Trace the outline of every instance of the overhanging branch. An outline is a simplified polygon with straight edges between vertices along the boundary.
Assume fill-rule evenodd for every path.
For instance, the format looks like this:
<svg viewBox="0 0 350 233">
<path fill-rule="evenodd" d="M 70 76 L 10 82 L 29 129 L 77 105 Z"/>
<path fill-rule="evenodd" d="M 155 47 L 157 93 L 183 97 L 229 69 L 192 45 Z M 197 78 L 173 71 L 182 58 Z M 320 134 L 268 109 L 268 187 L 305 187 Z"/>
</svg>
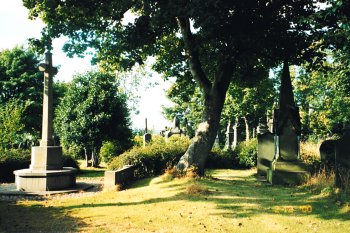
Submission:
<svg viewBox="0 0 350 233">
<path fill-rule="evenodd" d="M 177 17 L 177 19 L 183 38 L 185 46 L 186 51 L 187 50 L 189 62 L 190 69 L 193 76 L 198 83 L 203 88 L 204 92 L 209 93 L 212 86 L 212 84 L 203 71 L 198 52 L 197 47 L 194 42 L 192 33 L 190 27 L 190 22 L 188 18 L 185 18 Z"/>
</svg>

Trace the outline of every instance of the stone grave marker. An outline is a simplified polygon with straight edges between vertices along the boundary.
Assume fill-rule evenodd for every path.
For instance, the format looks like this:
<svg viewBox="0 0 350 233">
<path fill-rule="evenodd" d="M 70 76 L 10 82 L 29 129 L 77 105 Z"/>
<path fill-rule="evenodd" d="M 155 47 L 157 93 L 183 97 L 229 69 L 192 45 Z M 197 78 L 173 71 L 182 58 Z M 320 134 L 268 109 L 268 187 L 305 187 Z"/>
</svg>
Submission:
<svg viewBox="0 0 350 233">
<path fill-rule="evenodd" d="M 145 122 L 145 133 L 143 137 L 143 145 L 144 147 L 151 142 L 152 138 L 152 136 L 149 132 L 148 134 L 147 119 L 146 117 Z"/>
<path fill-rule="evenodd" d="M 293 90 L 290 77 L 289 69 L 287 61 L 285 60 L 281 80 L 279 103 L 279 109 L 274 110 L 274 127 L 273 132 L 275 132 L 275 143 L 276 149 L 273 161 L 271 163 L 270 167 L 267 171 L 267 180 L 273 184 L 284 184 L 291 185 L 303 183 L 310 175 L 306 170 L 306 165 L 299 158 L 299 151 L 300 147 L 299 142 L 299 138 L 301 130 L 301 125 L 300 121 L 299 110 L 294 101 Z"/>
<path fill-rule="evenodd" d="M 275 153 L 275 150 L 274 135 L 268 131 L 267 125 L 263 123 L 260 123 L 258 127 L 258 152 L 257 165 L 257 169 L 258 175 L 262 176 L 266 176 L 267 175 L 267 171 L 270 167 L 272 161 L 273 161 Z"/>
</svg>

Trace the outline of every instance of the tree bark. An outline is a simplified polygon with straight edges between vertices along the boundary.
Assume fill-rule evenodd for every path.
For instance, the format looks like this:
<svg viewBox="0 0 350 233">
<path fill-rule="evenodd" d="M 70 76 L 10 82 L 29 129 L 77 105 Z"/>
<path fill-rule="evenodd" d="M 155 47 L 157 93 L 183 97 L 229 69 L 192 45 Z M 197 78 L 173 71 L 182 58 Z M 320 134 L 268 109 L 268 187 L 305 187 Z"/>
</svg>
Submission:
<svg viewBox="0 0 350 233">
<path fill-rule="evenodd" d="M 195 136 L 192 142 L 185 153 L 181 158 L 177 165 L 177 169 L 181 171 L 186 171 L 189 167 L 194 166 L 198 168 L 199 175 L 204 175 L 205 162 L 210 152 L 215 140 L 217 132 L 219 128 L 219 124 L 222 110 L 224 102 L 224 98 L 220 98 L 217 94 L 211 93 L 213 94 L 205 95 L 205 101 L 204 110 L 202 116 L 202 122 L 198 126 Z"/>
</svg>

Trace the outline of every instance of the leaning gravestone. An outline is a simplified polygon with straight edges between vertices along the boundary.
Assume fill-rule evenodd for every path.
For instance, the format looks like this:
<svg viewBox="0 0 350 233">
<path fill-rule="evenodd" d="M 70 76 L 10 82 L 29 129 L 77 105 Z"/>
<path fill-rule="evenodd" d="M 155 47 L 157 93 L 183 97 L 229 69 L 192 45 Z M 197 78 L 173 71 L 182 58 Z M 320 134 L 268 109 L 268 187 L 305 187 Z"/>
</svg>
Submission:
<svg viewBox="0 0 350 233">
<path fill-rule="evenodd" d="M 52 53 L 46 52 L 45 63 L 40 64 L 39 70 L 44 72 L 44 83 L 43 106 L 42 129 L 42 138 L 40 142 L 40 146 L 32 147 L 31 161 L 30 168 L 14 171 L 16 185 L 18 190 L 29 191 L 44 191 L 59 190 L 75 186 L 76 182 L 76 174 L 77 170 L 73 168 L 62 168 L 62 147 L 54 145 L 53 134 L 53 77 L 57 72 L 57 68 L 52 66 Z"/>
<path fill-rule="evenodd" d="M 293 91 L 291 82 L 288 64 L 286 61 L 284 64 L 281 81 L 279 101 L 279 109 L 274 110 L 274 127 L 273 132 L 275 132 L 275 143 L 276 149 L 273 161 L 271 162 L 270 167 L 267 171 L 267 180 L 273 184 L 283 184 L 292 185 L 301 183 L 306 180 L 310 176 L 306 169 L 305 163 L 302 162 L 299 158 L 299 138 L 301 130 L 301 125 L 300 121 L 299 110 L 294 101 Z"/>
<path fill-rule="evenodd" d="M 269 169 L 270 165 L 274 158 L 275 152 L 274 135 L 268 131 L 268 127 L 264 124 L 263 123 L 258 125 L 258 149 L 257 165 L 257 169 L 258 175 L 262 176 L 266 176 L 267 174 L 267 170 Z"/>
</svg>

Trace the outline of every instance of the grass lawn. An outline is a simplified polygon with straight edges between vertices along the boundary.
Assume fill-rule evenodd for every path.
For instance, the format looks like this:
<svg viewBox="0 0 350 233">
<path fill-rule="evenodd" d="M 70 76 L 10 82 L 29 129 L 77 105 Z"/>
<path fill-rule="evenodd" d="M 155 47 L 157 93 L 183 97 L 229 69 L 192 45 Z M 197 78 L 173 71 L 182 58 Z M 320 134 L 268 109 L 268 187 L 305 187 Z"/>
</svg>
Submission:
<svg viewBox="0 0 350 233">
<path fill-rule="evenodd" d="M 256 170 L 207 170 L 208 178 L 194 179 L 177 179 L 169 181 L 163 177 L 151 178 L 140 180 L 124 191 L 106 191 L 100 192 L 93 196 L 81 197 L 65 197 L 50 199 L 43 201 L 36 201 L 0 202 L 0 232 L 136 232 L 262 232 L 349 232 L 350 226 L 350 203 L 342 203 L 327 195 L 313 194 L 305 188 L 297 187 L 272 186 L 256 180 L 254 176 Z M 196 194 L 188 193 L 189 187 L 193 189 L 204 188 L 203 192 Z M 95 171 L 94 175 L 89 176 L 87 171 L 84 176 L 100 178 Z"/>
</svg>

